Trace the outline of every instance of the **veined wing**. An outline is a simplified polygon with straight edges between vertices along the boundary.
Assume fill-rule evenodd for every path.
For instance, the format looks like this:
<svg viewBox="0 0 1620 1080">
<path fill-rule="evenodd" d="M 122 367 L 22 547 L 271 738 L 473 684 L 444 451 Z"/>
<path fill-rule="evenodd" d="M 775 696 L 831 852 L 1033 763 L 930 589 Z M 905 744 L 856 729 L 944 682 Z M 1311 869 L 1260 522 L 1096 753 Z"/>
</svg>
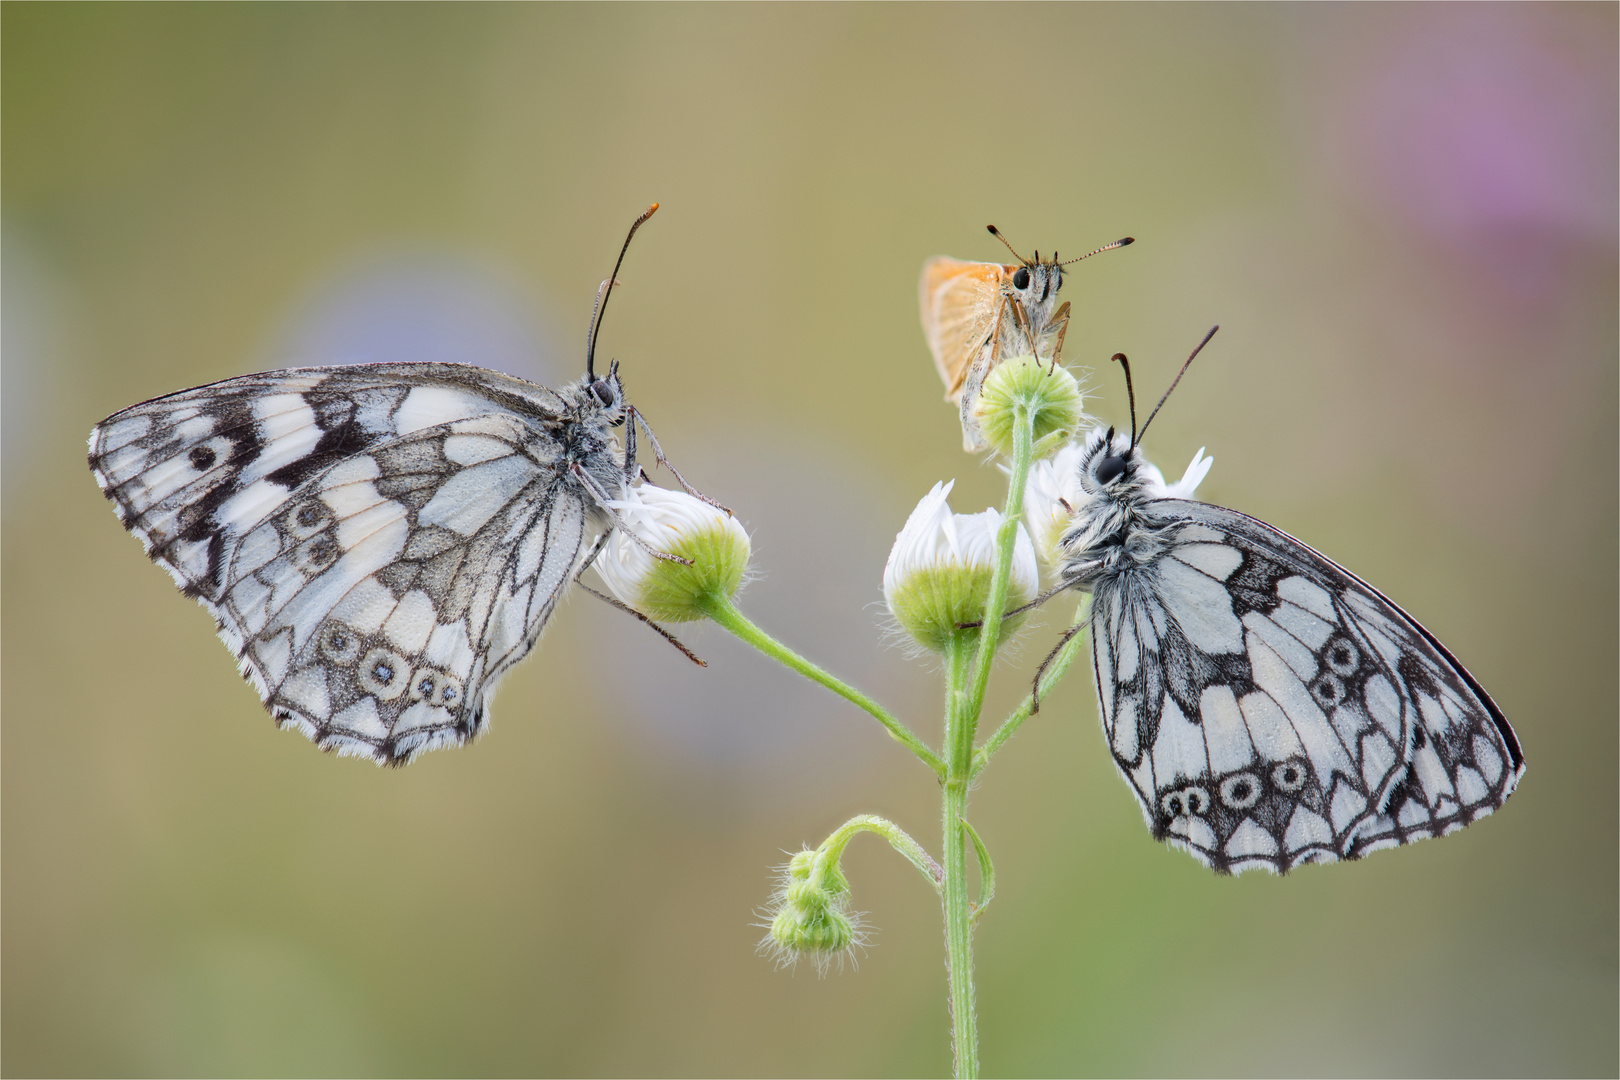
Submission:
<svg viewBox="0 0 1620 1080">
<path fill-rule="evenodd" d="M 455 420 L 493 414 L 527 417 L 539 425 L 562 415 L 563 401 L 552 391 L 508 376 L 458 364 L 378 364 L 339 368 L 296 368 L 238 377 L 172 394 L 119 411 L 95 427 L 89 439 L 89 464 L 106 497 L 115 503 L 122 524 L 141 539 L 152 559 L 166 568 L 186 594 L 205 597 L 219 593 L 220 550 L 268 515 L 308 477 L 383 440 Z"/>
<path fill-rule="evenodd" d="M 997 316 L 1003 301 L 1000 288 L 1004 277 L 1012 268 L 992 263 L 968 262 L 939 255 L 925 262 L 919 284 L 919 302 L 924 333 L 946 391 L 946 401 L 959 402 L 967 376 L 982 348 L 996 329 Z"/>
<path fill-rule="evenodd" d="M 1136 792 L 1152 831 L 1222 872 L 1259 867 L 1283 871 L 1301 862 L 1356 858 L 1372 850 L 1453 831 L 1502 805 L 1523 773 L 1523 758 L 1511 727 L 1481 686 L 1427 630 L 1371 586 L 1314 550 L 1257 519 L 1204 503 L 1157 499 L 1145 507 L 1139 540 L 1161 546 L 1158 555 L 1140 569 L 1098 581 L 1093 608 L 1093 654 L 1104 726 L 1117 765 Z"/>
<path fill-rule="evenodd" d="M 297 727 L 326 748 L 400 764 L 428 747 L 460 743 L 482 729 L 493 681 L 532 646 L 582 548 L 587 516 L 582 495 L 558 465 L 562 447 L 552 427 L 564 404 L 553 392 L 508 377 L 454 365 L 376 365 L 358 368 L 293 370 L 235 379 L 145 403 L 110 417 L 91 436 L 91 466 L 122 520 L 181 586 L 216 616 L 222 637 L 280 725 Z"/>
</svg>

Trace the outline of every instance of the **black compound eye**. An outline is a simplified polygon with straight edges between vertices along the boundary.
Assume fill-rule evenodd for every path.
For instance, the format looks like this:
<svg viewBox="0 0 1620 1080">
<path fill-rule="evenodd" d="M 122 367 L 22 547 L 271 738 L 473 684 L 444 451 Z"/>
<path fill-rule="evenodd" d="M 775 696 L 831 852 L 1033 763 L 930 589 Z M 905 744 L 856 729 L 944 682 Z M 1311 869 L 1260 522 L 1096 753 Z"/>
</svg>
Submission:
<svg viewBox="0 0 1620 1080">
<path fill-rule="evenodd" d="M 597 379 L 590 388 L 602 405 L 606 406 L 612 404 L 614 397 L 613 390 L 605 380 Z"/>
<path fill-rule="evenodd" d="M 1126 467 L 1125 459 L 1117 455 L 1109 455 L 1101 460 L 1095 469 L 1095 476 L 1098 482 L 1105 485 L 1110 483 L 1122 475 Z"/>
<path fill-rule="evenodd" d="M 1028 268 L 1021 267 L 1013 274 L 1012 281 L 1015 288 L 1021 291 L 1027 289 L 1030 284 L 1031 276 Z"/>
</svg>

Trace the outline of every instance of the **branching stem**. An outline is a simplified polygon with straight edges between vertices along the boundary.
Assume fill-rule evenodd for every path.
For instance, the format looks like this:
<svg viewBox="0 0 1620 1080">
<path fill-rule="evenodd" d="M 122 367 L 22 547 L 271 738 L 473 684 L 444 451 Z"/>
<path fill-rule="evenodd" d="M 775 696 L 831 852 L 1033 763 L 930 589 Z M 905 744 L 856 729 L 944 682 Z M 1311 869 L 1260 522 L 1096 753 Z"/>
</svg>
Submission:
<svg viewBox="0 0 1620 1080">
<path fill-rule="evenodd" d="M 921 872 L 938 893 L 943 888 L 944 870 L 919 843 L 893 822 L 875 815 L 858 815 L 848 821 L 826 839 L 817 850 L 817 862 L 836 865 L 841 859 L 844 848 L 860 832 L 871 832 L 880 835 L 900 854 Z"/>
<path fill-rule="evenodd" d="M 711 594 L 703 600 L 702 611 L 713 621 L 745 642 L 863 709 L 880 722 L 895 740 L 908 748 L 942 780 L 947 776 L 944 762 L 904 724 L 873 699 L 782 644 L 745 617 L 728 598 Z"/>
<path fill-rule="evenodd" d="M 992 758 L 1032 714 L 1036 695 L 1032 691 L 975 753 L 969 781 L 976 779 Z M 1061 679 L 1086 642 L 1087 634 L 1083 632 L 1073 635 L 1047 666 L 1040 679 L 1039 694 L 1043 699 Z M 1073 625 L 1082 625 L 1089 617 L 1090 597 L 1081 602 Z"/>
</svg>

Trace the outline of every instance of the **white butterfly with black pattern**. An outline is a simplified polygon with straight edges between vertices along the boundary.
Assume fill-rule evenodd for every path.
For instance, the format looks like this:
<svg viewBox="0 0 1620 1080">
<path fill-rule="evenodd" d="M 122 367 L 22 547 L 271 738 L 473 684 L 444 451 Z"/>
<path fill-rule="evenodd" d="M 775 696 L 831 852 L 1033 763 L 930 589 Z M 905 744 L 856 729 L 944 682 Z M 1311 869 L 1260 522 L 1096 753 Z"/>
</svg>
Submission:
<svg viewBox="0 0 1620 1080">
<path fill-rule="evenodd" d="M 229 379 L 145 402 L 109 416 L 90 433 L 89 461 L 96 480 L 152 559 L 217 618 L 220 634 L 279 726 L 299 729 L 324 749 L 404 765 L 427 749 L 462 744 L 486 727 L 490 695 L 501 676 L 533 647 L 568 583 L 586 566 L 616 519 L 608 502 L 621 498 L 635 475 L 636 411 L 626 401 L 615 363 L 603 379 L 592 370 L 595 334 L 613 279 L 598 293 L 583 379 L 554 391 L 514 377 L 466 365 L 430 363 L 287 369 Z M 626 424 L 626 449 L 611 429 Z"/>
<path fill-rule="evenodd" d="M 1526 768 L 1513 728 L 1482 687 L 1433 635 L 1372 586 L 1315 550 L 1262 521 L 1225 508 L 1173 496 L 1131 438 L 1108 429 L 1092 430 L 1080 455 L 1071 522 L 1061 537 L 1060 581 L 1093 594 L 1089 623 L 1102 722 L 1114 761 L 1138 798 L 1151 831 L 1222 873 L 1261 867 L 1281 873 L 1301 863 L 1355 859 L 1375 850 L 1455 831 L 1503 805 Z"/>
</svg>

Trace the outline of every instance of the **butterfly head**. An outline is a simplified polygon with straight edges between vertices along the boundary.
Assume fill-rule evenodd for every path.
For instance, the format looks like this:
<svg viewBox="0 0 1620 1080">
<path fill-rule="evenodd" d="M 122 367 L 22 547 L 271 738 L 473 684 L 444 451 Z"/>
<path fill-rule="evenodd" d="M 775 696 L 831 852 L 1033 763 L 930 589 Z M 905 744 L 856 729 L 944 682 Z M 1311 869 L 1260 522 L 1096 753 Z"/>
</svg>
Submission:
<svg viewBox="0 0 1620 1080">
<path fill-rule="evenodd" d="M 618 370 L 618 362 L 614 359 L 605 378 L 588 375 L 581 385 L 582 399 L 586 406 L 597 412 L 612 426 L 617 426 L 623 422 L 625 415 L 625 396 Z"/>
<path fill-rule="evenodd" d="M 1041 308 L 1054 303 L 1063 281 L 1063 267 L 1054 259 L 1041 262 L 1037 251 L 1035 260 L 1024 262 L 1007 275 L 1009 294 L 1028 310 Z"/>
<path fill-rule="evenodd" d="M 1072 495 L 1064 501 L 1069 514 L 1067 525 L 1059 538 L 1061 578 L 1067 584 L 1084 588 L 1104 574 L 1117 572 L 1121 566 L 1139 559 L 1144 552 L 1126 543 L 1139 506 L 1152 497 L 1148 487 L 1156 472 L 1129 437 L 1110 427 L 1092 429 L 1081 448 L 1076 474 L 1067 484 Z"/>
<path fill-rule="evenodd" d="M 1193 351 L 1142 427 L 1137 429 L 1134 391 L 1128 359 L 1124 353 L 1116 353 L 1111 359 L 1120 364 L 1125 378 L 1132 425 L 1130 437 L 1118 436 L 1112 427 L 1094 430 L 1088 440 L 1081 479 L 1088 493 L 1121 493 L 1140 488 L 1140 478 L 1150 472 L 1157 488 L 1164 489 L 1162 478 L 1152 466 L 1148 465 L 1138 449 L 1141 439 L 1193 360 L 1219 329 L 1218 325 L 1213 327 Z"/>
<path fill-rule="evenodd" d="M 1005 267 L 1007 294 L 1016 300 L 1029 312 L 1042 311 L 1054 305 L 1063 281 L 1065 266 L 1097 254 L 1133 243 L 1135 238 L 1127 237 L 1066 262 L 1060 261 L 1055 250 L 1050 259 L 1042 260 L 1037 250 L 1033 259 L 1026 259 L 1016 251 L 993 224 L 987 230 L 999 239 L 1019 261 L 1019 265 Z"/>
<path fill-rule="evenodd" d="M 1116 432 L 1113 427 L 1099 428 L 1093 430 L 1087 438 L 1081 460 L 1079 480 L 1082 490 L 1089 495 L 1110 498 L 1121 497 L 1139 484 L 1139 473 L 1145 462 L 1140 449 L 1133 445 L 1129 436 Z"/>
</svg>

